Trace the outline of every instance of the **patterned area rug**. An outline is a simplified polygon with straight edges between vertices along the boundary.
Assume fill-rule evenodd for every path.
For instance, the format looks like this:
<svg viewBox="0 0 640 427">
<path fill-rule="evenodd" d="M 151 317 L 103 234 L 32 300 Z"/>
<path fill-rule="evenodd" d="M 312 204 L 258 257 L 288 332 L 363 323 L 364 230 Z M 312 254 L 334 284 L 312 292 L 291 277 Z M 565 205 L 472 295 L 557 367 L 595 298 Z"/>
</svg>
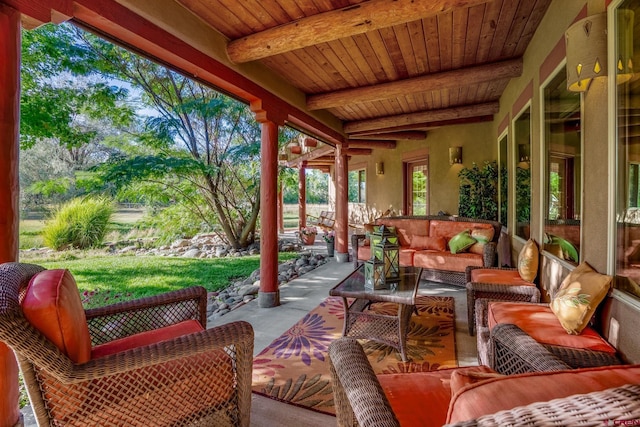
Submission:
<svg viewBox="0 0 640 427">
<path fill-rule="evenodd" d="M 342 335 L 344 312 L 341 298 L 329 297 L 255 357 L 253 365 L 253 391 L 271 398 L 326 413 L 335 414 L 331 384 L 328 351 L 329 344 Z M 455 344 L 454 299 L 450 297 L 418 296 L 417 303 L 418 316 L 414 313 L 411 319 L 407 342 L 409 362 L 402 362 L 399 352 L 392 347 L 367 340 L 360 341 L 376 373 L 392 373 L 428 371 L 457 366 Z M 392 303 L 376 303 L 371 307 L 376 313 L 397 314 L 397 305 Z"/>
</svg>

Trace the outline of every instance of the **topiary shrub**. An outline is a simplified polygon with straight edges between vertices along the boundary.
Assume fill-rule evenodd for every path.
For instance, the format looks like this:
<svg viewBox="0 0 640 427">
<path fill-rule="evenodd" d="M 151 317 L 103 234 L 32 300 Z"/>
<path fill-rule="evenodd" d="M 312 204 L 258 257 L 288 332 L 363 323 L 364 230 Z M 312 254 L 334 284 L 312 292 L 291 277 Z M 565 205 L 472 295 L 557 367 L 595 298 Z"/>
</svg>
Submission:
<svg viewBox="0 0 640 427">
<path fill-rule="evenodd" d="M 78 198 L 70 201 L 61 206 L 54 214 L 52 218 L 46 223 L 42 233 L 45 245 L 56 250 L 71 248 L 86 249 L 100 246 L 107 231 L 110 219 L 114 211 L 114 207 L 111 200 L 104 198 Z"/>
</svg>

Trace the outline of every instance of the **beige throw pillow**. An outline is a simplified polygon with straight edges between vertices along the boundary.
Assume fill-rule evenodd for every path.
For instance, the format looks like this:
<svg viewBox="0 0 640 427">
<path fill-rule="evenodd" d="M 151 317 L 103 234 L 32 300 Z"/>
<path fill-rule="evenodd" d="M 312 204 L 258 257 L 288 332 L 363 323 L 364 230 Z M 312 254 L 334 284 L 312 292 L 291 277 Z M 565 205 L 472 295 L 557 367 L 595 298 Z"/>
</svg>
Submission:
<svg viewBox="0 0 640 427">
<path fill-rule="evenodd" d="M 537 275 L 539 258 L 539 253 L 537 245 L 533 239 L 529 239 L 523 247 L 518 257 L 518 270 L 522 279 L 530 282 L 534 281 Z"/>
<path fill-rule="evenodd" d="M 471 236 L 478 242 L 471 246 L 468 250 L 471 254 L 472 253 L 483 255 L 485 245 L 493 240 L 494 234 L 494 227 L 488 228 L 475 228 L 471 230 Z"/>
<path fill-rule="evenodd" d="M 551 308 L 565 330 L 570 334 L 578 335 L 586 327 L 600 302 L 606 297 L 612 282 L 612 277 L 597 272 L 587 263 L 583 262 L 570 273 L 563 281 L 558 291 L 551 302 Z"/>
</svg>

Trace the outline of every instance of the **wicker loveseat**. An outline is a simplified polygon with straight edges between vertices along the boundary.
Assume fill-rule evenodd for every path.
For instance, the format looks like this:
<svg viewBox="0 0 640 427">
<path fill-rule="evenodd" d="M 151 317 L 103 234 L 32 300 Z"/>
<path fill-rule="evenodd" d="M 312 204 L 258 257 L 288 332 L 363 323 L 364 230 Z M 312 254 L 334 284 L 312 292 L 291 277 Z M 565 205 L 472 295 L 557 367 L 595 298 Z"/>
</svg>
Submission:
<svg viewBox="0 0 640 427">
<path fill-rule="evenodd" d="M 423 271 L 422 279 L 465 286 L 466 282 L 465 271 L 468 266 L 489 267 L 494 266 L 497 260 L 496 249 L 501 230 L 501 224 L 494 221 L 446 216 L 400 216 L 380 218 L 375 221 L 375 225 L 385 225 L 395 228 L 399 238 L 400 248 L 400 264 L 421 267 Z M 488 230 L 493 229 L 491 241 L 485 244 L 480 245 L 480 250 L 452 253 L 449 246 L 450 239 L 464 230 Z M 365 234 L 353 234 L 352 240 L 354 268 L 371 257 L 371 250 Z"/>
<path fill-rule="evenodd" d="M 333 342 L 329 350 L 337 420 L 339 426 L 386 427 L 405 425 L 437 426 L 448 425 L 466 426 L 481 425 L 521 425 L 536 426 L 559 425 L 608 425 L 604 422 L 619 422 L 640 419 L 640 365 L 632 365 L 566 370 L 566 365 L 557 365 L 562 370 L 506 376 L 499 375 L 482 366 L 433 371 L 375 375 L 362 348 L 356 340 L 343 338 Z"/>
<path fill-rule="evenodd" d="M 98 425 L 159 426 L 206 425 L 249 426 L 250 413 L 253 330 L 247 322 L 238 322 L 206 330 L 206 290 L 200 286 L 142 299 L 84 311 L 75 283 L 68 270 L 46 270 L 36 265 L 9 263 L 0 265 L 0 339 L 13 349 L 17 356 L 35 414 L 39 425 Z"/>
</svg>

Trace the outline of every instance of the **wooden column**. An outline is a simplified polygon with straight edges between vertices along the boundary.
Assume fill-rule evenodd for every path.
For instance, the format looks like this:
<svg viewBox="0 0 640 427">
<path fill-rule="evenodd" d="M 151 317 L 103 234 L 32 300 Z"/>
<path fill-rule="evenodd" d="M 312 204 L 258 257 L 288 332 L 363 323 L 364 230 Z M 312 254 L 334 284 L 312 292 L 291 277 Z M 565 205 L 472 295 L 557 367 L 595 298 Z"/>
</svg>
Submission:
<svg viewBox="0 0 640 427">
<path fill-rule="evenodd" d="M 18 163 L 19 153 L 19 121 L 20 87 L 19 75 L 20 65 L 20 12 L 0 3 L 0 200 L 0 263 L 16 261 L 18 257 L 19 191 Z M 12 352 L 4 343 L 0 343 L 0 415 L 0 427 L 16 426 L 21 420 L 18 403 L 18 370 L 16 361 Z"/>
<path fill-rule="evenodd" d="M 306 225 L 306 168 L 307 164 L 304 160 L 299 167 L 299 182 L 298 180 L 299 188 L 299 229 L 303 229 Z"/>
<path fill-rule="evenodd" d="M 336 235 L 335 242 L 336 260 L 339 262 L 349 262 L 348 244 L 348 161 L 346 152 L 348 147 L 345 143 L 336 147 L 335 167 L 336 187 L 336 214 L 335 227 Z"/>
<path fill-rule="evenodd" d="M 277 218 L 278 222 L 278 233 L 284 233 L 284 210 L 283 189 L 283 185 L 282 180 L 279 180 L 278 187 L 278 214 Z"/>
<path fill-rule="evenodd" d="M 261 123 L 261 184 L 260 207 L 261 234 L 260 243 L 260 288 L 258 300 L 259 307 L 274 307 L 279 305 L 278 272 L 278 246 L 277 223 L 277 188 L 278 124 L 270 120 L 263 121 L 259 119 Z"/>
</svg>

